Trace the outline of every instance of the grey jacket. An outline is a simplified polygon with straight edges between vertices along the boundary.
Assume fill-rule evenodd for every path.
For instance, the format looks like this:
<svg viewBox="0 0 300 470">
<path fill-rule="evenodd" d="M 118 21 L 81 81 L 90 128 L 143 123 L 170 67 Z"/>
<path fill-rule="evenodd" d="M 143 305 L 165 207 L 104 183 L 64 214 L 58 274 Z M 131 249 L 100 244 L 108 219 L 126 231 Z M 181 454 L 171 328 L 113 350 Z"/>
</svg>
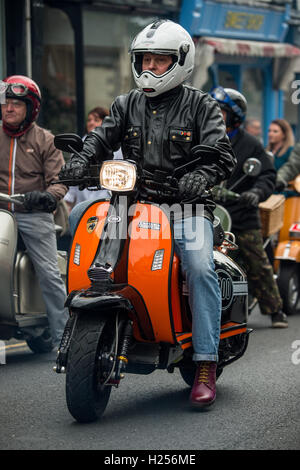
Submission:
<svg viewBox="0 0 300 470">
<path fill-rule="evenodd" d="M 287 183 L 292 180 L 299 174 L 300 174 L 300 143 L 299 143 L 295 145 L 295 146 L 287 162 L 278 170 L 277 175 L 277 181 L 282 181 L 285 183 Z"/>
</svg>

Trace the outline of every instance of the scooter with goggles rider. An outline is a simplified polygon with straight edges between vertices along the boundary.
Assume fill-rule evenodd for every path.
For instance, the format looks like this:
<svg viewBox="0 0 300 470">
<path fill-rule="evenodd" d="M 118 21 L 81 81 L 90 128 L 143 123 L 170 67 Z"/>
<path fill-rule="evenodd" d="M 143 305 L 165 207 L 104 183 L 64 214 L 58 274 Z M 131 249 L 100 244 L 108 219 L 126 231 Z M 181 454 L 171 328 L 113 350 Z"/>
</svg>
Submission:
<svg viewBox="0 0 300 470">
<path fill-rule="evenodd" d="M 149 374 L 160 368 L 172 374 L 177 369 L 189 387 L 193 384 L 196 367 L 192 357 L 192 322 L 185 279 L 181 273 L 180 262 L 174 251 L 173 226 L 172 218 L 165 208 L 152 202 L 153 196 L 173 201 L 178 192 L 178 180 L 182 174 L 199 162 L 200 158 L 178 168 L 169 176 L 162 172 L 149 173 L 139 168 L 135 162 L 122 160 L 104 161 L 101 167 L 99 181 L 99 168 L 91 166 L 81 180 L 59 180 L 65 184 L 93 187 L 98 184 L 112 192 L 111 199 L 92 202 L 86 209 L 78 222 L 69 253 L 67 276 L 68 306 L 70 314 L 59 349 L 55 371 L 66 374 L 66 399 L 69 412 L 79 422 L 91 422 L 101 418 L 107 406 L 112 389 L 119 386 L 127 373 L 140 374 Z M 214 258 L 222 295 L 222 316 L 217 377 L 221 374 L 224 368 L 241 357 L 246 350 L 250 331 L 247 326 L 248 304 L 246 273 L 225 253 L 230 247 L 228 243 L 223 247 L 224 233 L 217 220 L 214 226 L 215 243 Z M 63 151 L 78 152 L 82 149 L 82 141 L 77 135 L 55 136 L 55 145 Z"/>
<path fill-rule="evenodd" d="M 18 234 L 17 221 L 13 212 L 0 208 L 0 296 L 1 300 L 0 313 L 0 340 L 9 340 L 13 338 L 26 341 L 30 349 L 35 353 L 46 353 L 51 351 L 53 347 L 45 306 L 37 277 L 31 260 L 28 255 L 24 244 Z M 16 205 L 23 206 L 25 194 L 16 194 L 8 195 L 0 192 L 0 201 Z M 63 280 L 65 278 L 66 272 L 67 252 L 58 250 L 58 263 Z M 56 225 L 57 236 L 61 233 L 62 228 Z"/>
<path fill-rule="evenodd" d="M 286 197 L 284 204 L 284 208 L 283 225 L 278 235 L 278 242 L 274 254 L 274 269 L 276 273 L 278 285 L 283 301 L 283 308 L 287 315 L 291 315 L 300 312 L 300 246 L 300 198 L 300 174 L 294 180 L 289 183 L 287 188 L 285 188 L 284 193 Z"/>
</svg>

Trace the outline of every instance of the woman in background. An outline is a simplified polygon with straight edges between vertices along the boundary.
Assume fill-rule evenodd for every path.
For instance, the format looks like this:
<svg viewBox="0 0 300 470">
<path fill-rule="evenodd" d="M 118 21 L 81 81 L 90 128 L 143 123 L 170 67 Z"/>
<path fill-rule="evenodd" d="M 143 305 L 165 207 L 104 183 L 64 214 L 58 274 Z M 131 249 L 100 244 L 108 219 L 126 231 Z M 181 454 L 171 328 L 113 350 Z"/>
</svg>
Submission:
<svg viewBox="0 0 300 470">
<path fill-rule="evenodd" d="M 270 123 L 268 133 L 268 141 L 267 150 L 273 153 L 274 159 L 274 166 L 277 172 L 279 168 L 287 162 L 293 149 L 295 142 L 293 131 L 289 123 L 284 119 L 275 119 Z"/>
</svg>

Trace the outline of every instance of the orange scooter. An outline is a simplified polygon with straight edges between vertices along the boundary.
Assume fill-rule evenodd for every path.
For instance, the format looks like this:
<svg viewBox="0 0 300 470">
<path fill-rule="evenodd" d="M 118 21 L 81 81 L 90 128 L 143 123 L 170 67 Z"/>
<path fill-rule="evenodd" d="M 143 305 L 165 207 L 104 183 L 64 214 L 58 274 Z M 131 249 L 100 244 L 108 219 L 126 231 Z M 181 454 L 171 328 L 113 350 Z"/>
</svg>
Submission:
<svg viewBox="0 0 300 470">
<path fill-rule="evenodd" d="M 278 244 L 275 250 L 274 261 L 274 269 L 277 275 L 277 280 L 279 288 L 283 301 L 283 309 L 286 314 L 290 315 L 295 313 L 299 313 L 300 309 L 300 174 L 296 179 L 290 183 L 285 192 L 287 196 L 284 207 L 284 215 L 283 226 L 279 233 Z"/>
<path fill-rule="evenodd" d="M 151 202 L 152 196 L 161 197 L 163 201 L 173 200 L 178 190 L 175 185 L 178 172 L 170 177 L 160 172 L 146 174 L 138 169 L 134 162 L 113 160 L 102 163 L 100 175 L 101 186 L 112 191 L 112 199 L 92 202 L 82 215 L 73 238 L 69 254 L 67 280 L 68 295 L 67 304 L 71 313 L 60 346 L 55 369 L 57 373 L 66 372 L 66 398 L 69 411 L 78 422 L 91 422 L 101 417 L 106 407 L 113 387 L 118 387 L 126 373 L 149 374 L 158 369 L 164 369 L 171 373 L 177 368 L 187 385 L 192 386 L 195 374 L 195 364 L 192 360 L 192 321 L 185 281 L 181 274 L 180 263 L 174 251 L 174 244 L 172 220 L 165 208 Z M 241 268 L 223 252 L 227 249 L 222 244 L 224 237 L 220 225 L 216 223 L 214 259 L 222 294 L 222 316 L 217 377 L 221 374 L 224 367 L 241 357 L 247 348 L 249 331 L 247 324 L 248 307 L 247 281 Z M 64 151 L 80 152 L 82 143 L 79 137 L 73 134 L 56 136 L 55 146 Z M 92 186 L 99 183 L 99 175 L 95 181 L 93 170 L 77 184 Z M 62 181 L 69 186 L 76 183 L 71 181 Z"/>
</svg>

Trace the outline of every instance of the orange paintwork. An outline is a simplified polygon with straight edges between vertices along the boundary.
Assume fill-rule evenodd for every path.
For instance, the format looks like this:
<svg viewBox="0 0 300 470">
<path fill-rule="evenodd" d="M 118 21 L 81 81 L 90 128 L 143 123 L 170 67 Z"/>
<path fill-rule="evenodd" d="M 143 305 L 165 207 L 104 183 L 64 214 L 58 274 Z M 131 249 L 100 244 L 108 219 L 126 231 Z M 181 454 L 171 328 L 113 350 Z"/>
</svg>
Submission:
<svg viewBox="0 0 300 470">
<path fill-rule="evenodd" d="M 87 210 L 83 215 L 74 236 L 70 250 L 67 285 L 68 287 L 68 294 L 74 290 L 83 289 L 90 287 L 90 281 L 87 275 L 87 271 L 91 265 L 97 251 L 109 205 L 109 201 L 101 201 L 95 203 L 90 207 Z M 87 222 L 89 218 L 94 216 L 98 217 L 98 222 L 94 231 L 88 234 L 87 227 Z M 75 248 L 77 244 L 80 245 L 80 266 L 76 265 L 73 261 L 74 257 Z"/>
<path fill-rule="evenodd" d="M 178 342 L 183 344 L 180 344 L 182 349 L 184 350 L 192 346 L 192 333 L 182 333 L 176 335 L 176 338 Z"/>
<path fill-rule="evenodd" d="M 279 242 L 290 239 L 289 238 L 289 230 L 292 224 L 296 222 L 300 222 L 300 198 L 298 197 L 292 197 L 286 199 L 284 207 L 284 215 L 283 226 L 279 234 Z"/>
<path fill-rule="evenodd" d="M 173 259 L 172 247 L 170 242 L 171 234 L 170 224 L 166 215 L 161 209 L 154 205 L 136 203 L 135 212 L 129 228 L 130 238 L 128 264 L 128 284 L 134 287 L 142 296 L 147 307 L 152 324 L 156 343 L 161 342 L 175 343 L 174 332 L 171 322 L 169 306 L 170 304 L 170 291 L 169 286 L 170 268 L 170 264 Z M 162 269 L 152 270 L 153 257 L 157 250 L 164 250 Z M 145 227 L 149 221 L 158 225 L 159 229 L 150 228 L 139 228 L 138 226 L 141 221 Z"/>
<path fill-rule="evenodd" d="M 220 339 L 222 339 L 239 334 L 244 333 L 247 331 L 247 328 L 245 327 L 238 328 L 239 324 L 234 322 L 227 322 L 221 326 L 221 330 Z M 233 330 L 226 332 L 222 333 L 222 329 L 223 330 L 227 328 L 232 327 L 234 326 L 238 327 L 237 328 Z"/>
<path fill-rule="evenodd" d="M 276 249 L 276 255 L 275 253 L 276 258 L 284 257 L 284 259 L 289 259 L 293 260 L 297 262 L 300 262 L 300 240 L 295 240 L 293 241 L 284 241 L 278 244 L 277 248 Z"/>
<path fill-rule="evenodd" d="M 172 308 L 174 328 L 176 332 L 182 332 L 182 318 L 181 313 L 180 294 L 179 277 L 180 262 L 178 256 L 174 254 L 173 261 L 172 271 L 171 286 L 171 294 Z"/>
</svg>

